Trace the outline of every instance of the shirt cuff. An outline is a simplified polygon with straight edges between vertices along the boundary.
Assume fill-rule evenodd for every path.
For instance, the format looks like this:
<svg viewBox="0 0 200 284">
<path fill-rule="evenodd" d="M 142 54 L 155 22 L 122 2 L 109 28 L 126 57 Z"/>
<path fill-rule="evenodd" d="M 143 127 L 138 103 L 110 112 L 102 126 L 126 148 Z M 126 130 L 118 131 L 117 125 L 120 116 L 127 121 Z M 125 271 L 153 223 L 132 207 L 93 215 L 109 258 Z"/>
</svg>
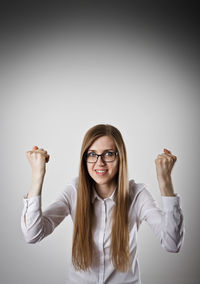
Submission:
<svg viewBox="0 0 200 284">
<path fill-rule="evenodd" d="M 37 210 L 41 208 L 41 195 L 34 196 L 29 198 L 27 198 L 27 193 L 25 196 L 24 194 L 23 202 L 25 207 L 27 208 L 31 208 L 33 211 Z M 28 210 L 32 211 L 30 209 Z"/>
<path fill-rule="evenodd" d="M 175 196 L 161 196 L 162 198 L 163 210 L 165 211 L 169 211 L 173 210 L 174 207 L 180 207 L 180 197 L 178 194 Z"/>
</svg>

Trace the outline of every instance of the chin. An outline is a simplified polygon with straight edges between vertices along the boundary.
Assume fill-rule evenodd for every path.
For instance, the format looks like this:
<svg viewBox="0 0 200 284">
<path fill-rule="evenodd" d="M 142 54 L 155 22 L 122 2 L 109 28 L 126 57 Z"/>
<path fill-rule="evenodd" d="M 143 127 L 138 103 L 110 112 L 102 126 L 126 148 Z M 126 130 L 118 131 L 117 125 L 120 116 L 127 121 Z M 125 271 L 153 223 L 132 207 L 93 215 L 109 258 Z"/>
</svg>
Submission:
<svg viewBox="0 0 200 284">
<path fill-rule="evenodd" d="M 98 184 L 103 184 L 109 182 L 107 179 L 102 180 L 104 179 L 93 178 L 94 181 Z"/>
<path fill-rule="evenodd" d="M 109 177 L 105 178 L 101 178 L 103 177 L 99 178 L 96 177 L 92 179 L 96 182 L 96 183 L 100 185 L 107 184 L 111 183 L 113 180 L 113 178 L 107 178 Z"/>
</svg>

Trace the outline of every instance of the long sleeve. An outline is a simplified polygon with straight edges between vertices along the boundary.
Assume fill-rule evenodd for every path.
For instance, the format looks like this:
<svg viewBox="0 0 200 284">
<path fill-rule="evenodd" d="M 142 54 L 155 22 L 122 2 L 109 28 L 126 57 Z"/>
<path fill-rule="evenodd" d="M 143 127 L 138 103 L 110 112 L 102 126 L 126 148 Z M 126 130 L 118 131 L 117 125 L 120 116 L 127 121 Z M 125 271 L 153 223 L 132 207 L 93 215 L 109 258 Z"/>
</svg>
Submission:
<svg viewBox="0 0 200 284">
<path fill-rule="evenodd" d="M 153 231 L 164 249 L 169 252 L 179 252 L 180 249 L 183 243 L 185 229 L 184 231 L 184 223 L 183 214 L 182 210 L 180 206 L 180 195 L 174 196 L 161 196 L 162 200 L 163 209 L 162 210 L 158 207 L 156 202 L 153 198 L 150 192 L 145 188 L 139 193 L 138 200 L 139 217 L 140 223 L 144 220 L 146 221 Z"/>
<path fill-rule="evenodd" d="M 41 196 L 39 195 L 34 197 L 28 198 L 24 197 L 23 202 L 23 208 L 21 218 L 21 228 L 26 242 L 31 243 L 35 243 L 41 241 L 45 237 L 52 233 L 54 231 L 55 227 L 59 225 L 63 220 L 70 212 L 70 206 L 68 200 L 64 194 L 65 193 L 61 193 L 54 202 L 47 207 L 45 211 L 42 212 L 41 205 Z"/>
</svg>

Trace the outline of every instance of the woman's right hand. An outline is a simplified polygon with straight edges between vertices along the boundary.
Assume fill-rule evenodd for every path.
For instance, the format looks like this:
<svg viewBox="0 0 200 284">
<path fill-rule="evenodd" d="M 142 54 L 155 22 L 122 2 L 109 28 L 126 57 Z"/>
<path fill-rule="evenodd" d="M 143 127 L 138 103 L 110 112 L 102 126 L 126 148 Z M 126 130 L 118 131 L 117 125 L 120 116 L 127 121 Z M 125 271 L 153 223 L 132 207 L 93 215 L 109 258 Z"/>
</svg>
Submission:
<svg viewBox="0 0 200 284">
<path fill-rule="evenodd" d="M 30 164 L 32 168 L 32 173 L 33 177 L 38 177 L 36 178 L 44 177 L 44 176 L 46 172 L 46 164 L 49 160 L 50 156 L 48 154 L 44 149 L 40 148 L 40 149 L 36 146 L 34 146 L 32 150 L 26 152 L 26 155 Z"/>
</svg>

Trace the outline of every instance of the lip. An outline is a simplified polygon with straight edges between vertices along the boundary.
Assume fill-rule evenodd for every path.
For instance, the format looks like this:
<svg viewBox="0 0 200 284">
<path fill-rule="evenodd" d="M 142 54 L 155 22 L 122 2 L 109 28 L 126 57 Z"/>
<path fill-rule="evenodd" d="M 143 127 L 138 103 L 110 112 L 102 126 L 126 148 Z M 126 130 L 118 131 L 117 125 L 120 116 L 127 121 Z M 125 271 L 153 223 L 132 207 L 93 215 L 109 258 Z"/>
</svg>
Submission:
<svg viewBox="0 0 200 284">
<path fill-rule="evenodd" d="M 96 174 L 99 176 L 105 176 L 103 175 L 107 174 L 108 170 L 95 170 Z M 103 172 L 97 172 L 99 171 L 105 171 Z"/>
</svg>

